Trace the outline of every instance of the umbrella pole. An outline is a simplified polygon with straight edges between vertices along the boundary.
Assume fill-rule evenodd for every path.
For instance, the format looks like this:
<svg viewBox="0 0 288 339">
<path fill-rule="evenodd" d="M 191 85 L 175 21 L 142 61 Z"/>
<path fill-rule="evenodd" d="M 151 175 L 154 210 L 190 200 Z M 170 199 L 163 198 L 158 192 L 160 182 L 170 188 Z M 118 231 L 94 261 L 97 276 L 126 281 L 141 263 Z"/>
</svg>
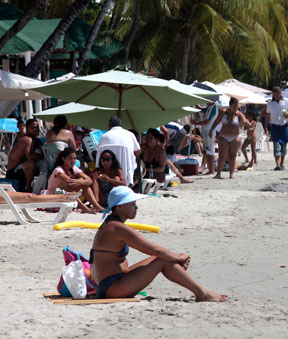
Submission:
<svg viewBox="0 0 288 339">
<path fill-rule="evenodd" d="M 191 124 L 189 139 L 188 155 L 187 159 L 188 158 L 189 160 L 190 156 L 191 146 L 192 138 L 192 129 L 193 125 Z M 196 135 L 196 130 L 197 122 L 196 124 L 197 118 L 197 112 L 195 112 L 195 119 L 194 132 L 193 134 Z"/>
<path fill-rule="evenodd" d="M 117 115 L 120 119 L 121 117 L 121 113 L 122 103 L 122 99 L 123 89 L 122 84 L 119 84 L 119 93 L 118 108 Z"/>
</svg>

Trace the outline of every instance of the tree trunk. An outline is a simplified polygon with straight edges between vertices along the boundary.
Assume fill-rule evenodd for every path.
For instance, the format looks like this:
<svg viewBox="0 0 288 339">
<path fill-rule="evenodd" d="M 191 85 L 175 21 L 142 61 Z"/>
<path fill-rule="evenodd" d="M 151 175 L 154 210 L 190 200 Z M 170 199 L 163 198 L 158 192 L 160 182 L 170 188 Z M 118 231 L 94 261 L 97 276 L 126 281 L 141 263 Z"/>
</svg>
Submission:
<svg viewBox="0 0 288 339">
<path fill-rule="evenodd" d="M 180 81 L 181 83 L 185 83 L 186 81 L 188 69 L 189 57 L 191 48 L 192 30 L 187 31 L 184 34 L 183 40 L 184 44 L 184 48 L 182 60 L 181 74 Z"/>
<path fill-rule="evenodd" d="M 106 14 L 107 14 L 109 9 L 112 2 L 112 0 L 105 0 L 102 8 L 97 17 L 89 35 L 87 40 L 86 41 L 85 46 L 81 52 L 79 56 L 78 62 L 77 73 L 78 74 L 80 73 L 87 58 L 88 54 L 92 47 L 96 38 L 98 33 Z"/>
<path fill-rule="evenodd" d="M 140 11 L 140 0 L 134 0 L 134 14 L 133 25 L 128 37 L 125 43 L 125 64 L 127 64 L 130 52 L 131 46 L 136 34 L 138 27 L 139 23 Z"/>
<path fill-rule="evenodd" d="M 75 0 L 70 10 L 66 16 L 62 19 L 52 34 L 48 38 L 30 62 L 22 73 L 22 75 L 30 77 L 36 77 L 41 71 L 47 62 L 51 53 L 59 41 L 62 35 L 64 35 L 67 30 L 74 20 L 91 1 L 92 0 Z"/>
<path fill-rule="evenodd" d="M 1 37 L 0 42 L 0 51 L 1 51 L 8 41 L 15 36 L 18 32 L 22 30 L 24 26 L 28 23 L 33 16 L 37 9 L 43 4 L 45 0 L 36 0 L 32 3 L 34 4 L 24 12 L 10 29 Z"/>
</svg>

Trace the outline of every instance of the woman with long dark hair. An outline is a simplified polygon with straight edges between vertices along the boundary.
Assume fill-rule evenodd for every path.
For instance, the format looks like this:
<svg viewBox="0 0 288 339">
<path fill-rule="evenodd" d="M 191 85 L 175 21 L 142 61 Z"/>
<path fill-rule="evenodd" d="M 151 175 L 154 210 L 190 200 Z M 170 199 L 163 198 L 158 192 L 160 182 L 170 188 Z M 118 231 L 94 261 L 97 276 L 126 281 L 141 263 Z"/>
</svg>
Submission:
<svg viewBox="0 0 288 339">
<path fill-rule="evenodd" d="M 76 144 L 74 136 L 72 132 L 66 129 L 67 124 L 67 120 L 65 116 L 63 115 L 59 115 L 54 118 L 53 123 L 53 127 L 47 132 L 46 137 L 46 145 L 53 144 L 59 151 L 63 151 L 65 147 L 69 146 L 75 149 L 76 149 Z"/>
<path fill-rule="evenodd" d="M 142 151 L 141 158 L 145 164 L 146 172 L 145 177 L 155 178 L 158 182 L 163 183 L 165 180 L 165 173 L 166 157 L 166 153 L 163 148 L 158 145 L 158 142 L 160 137 L 160 133 L 157 129 L 149 128 L 146 135 L 146 141 L 144 145 L 141 145 Z"/>
<path fill-rule="evenodd" d="M 91 178 L 87 175 L 75 165 L 76 161 L 76 150 L 70 147 L 66 147 L 62 152 L 60 152 L 56 160 L 53 171 L 49 179 L 48 184 L 48 188 L 47 193 L 51 194 L 55 193 L 57 188 L 66 192 L 77 192 L 82 190 L 85 200 L 92 204 L 93 208 L 92 210 L 84 204 L 79 198 L 78 201 L 78 205 L 83 213 L 92 213 L 97 212 L 104 209 L 96 200 L 92 190 L 92 182 Z"/>
<path fill-rule="evenodd" d="M 99 162 L 99 167 L 95 171 L 92 178 L 93 182 L 93 191 L 96 199 L 100 204 L 102 206 L 106 207 L 107 203 L 108 195 L 112 188 L 121 185 L 125 186 L 126 184 L 124 174 L 117 159 L 115 155 L 112 151 L 108 150 L 104 150 L 101 154 Z"/>
</svg>

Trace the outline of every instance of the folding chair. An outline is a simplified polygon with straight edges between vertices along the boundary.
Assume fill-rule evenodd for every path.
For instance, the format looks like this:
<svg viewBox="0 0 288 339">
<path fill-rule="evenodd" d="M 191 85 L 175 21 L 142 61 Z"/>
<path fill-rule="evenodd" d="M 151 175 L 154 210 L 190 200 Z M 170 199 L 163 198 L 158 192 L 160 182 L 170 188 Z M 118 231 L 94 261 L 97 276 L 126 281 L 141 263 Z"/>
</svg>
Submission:
<svg viewBox="0 0 288 339">
<path fill-rule="evenodd" d="M 10 197 L 7 193 L 7 191 L 15 191 L 11 185 L 7 184 L 2 184 L 0 187 L 0 194 L 5 200 L 8 204 L 0 204 L 0 209 L 10 209 L 16 218 L 18 222 L 22 225 L 32 223 L 40 223 L 40 221 L 31 216 L 27 209 L 32 208 L 60 208 L 52 224 L 56 224 L 65 221 L 68 215 L 72 209 L 77 207 L 77 200 L 70 202 L 62 202 L 28 203 L 14 203 Z M 27 221 L 22 217 L 23 213 Z"/>
</svg>

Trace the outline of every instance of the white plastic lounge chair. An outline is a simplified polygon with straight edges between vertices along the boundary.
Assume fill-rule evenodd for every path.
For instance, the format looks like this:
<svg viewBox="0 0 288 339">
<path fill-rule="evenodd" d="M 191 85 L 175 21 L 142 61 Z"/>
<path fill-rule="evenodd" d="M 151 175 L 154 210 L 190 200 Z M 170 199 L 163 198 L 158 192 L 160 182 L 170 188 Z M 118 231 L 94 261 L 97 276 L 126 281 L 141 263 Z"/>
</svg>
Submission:
<svg viewBox="0 0 288 339">
<path fill-rule="evenodd" d="M 0 194 L 5 200 L 8 204 L 0 204 L 0 209 L 10 209 L 15 216 L 18 222 L 22 225 L 32 223 L 40 223 L 40 221 L 31 216 L 27 209 L 31 208 L 35 209 L 36 208 L 60 208 L 52 224 L 56 224 L 60 222 L 64 222 L 72 209 L 73 208 L 77 207 L 77 200 L 70 202 L 57 202 L 35 203 L 27 203 L 15 204 L 7 193 L 6 191 L 15 191 L 11 185 L 7 184 L 2 184 L 0 187 Z M 23 213 L 27 221 L 22 217 Z"/>
</svg>

